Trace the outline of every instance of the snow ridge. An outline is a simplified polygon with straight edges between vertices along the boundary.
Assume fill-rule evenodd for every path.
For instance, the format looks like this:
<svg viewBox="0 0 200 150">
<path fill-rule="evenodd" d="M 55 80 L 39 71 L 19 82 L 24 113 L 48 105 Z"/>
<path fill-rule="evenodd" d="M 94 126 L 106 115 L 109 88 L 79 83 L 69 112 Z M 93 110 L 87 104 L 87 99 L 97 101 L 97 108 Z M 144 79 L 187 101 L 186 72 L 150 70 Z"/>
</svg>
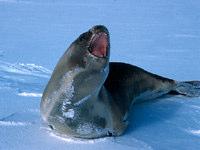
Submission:
<svg viewBox="0 0 200 150">
<path fill-rule="evenodd" d="M 54 133 L 50 131 L 48 131 L 50 136 L 55 138 L 59 140 L 61 140 L 67 143 L 71 143 L 84 144 L 96 144 L 98 142 L 103 142 L 107 139 L 109 138 L 92 139 L 82 139 L 74 138 L 58 134 L 59 133 Z"/>
<path fill-rule="evenodd" d="M 28 122 L 22 122 L 8 121 L 0 121 L 0 126 L 27 126 L 32 124 Z"/>
<path fill-rule="evenodd" d="M 19 74 L 24 75 L 29 75 L 39 77 L 49 78 L 49 77 L 51 73 L 52 72 L 48 69 L 38 65 L 32 64 L 26 63 L 28 64 L 20 63 L 14 63 L 14 64 L 2 61 L 0 61 L 0 71 L 3 72 Z"/>
<path fill-rule="evenodd" d="M 44 90 L 42 90 L 48 81 L 49 78 L 51 74 L 51 70 L 50 70 L 46 68 L 35 64 L 31 64 L 27 63 L 28 64 L 20 63 L 13 63 L 5 62 L 0 60 L 0 89 L 13 89 L 17 91 L 16 95 L 22 96 L 41 97 L 42 94 L 39 94 Z"/>
<path fill-rule="evenodd" d="M 40 93 L 34 93 L 22 92 L 23 93 L 18 93 L 19 96 L 30 97 L 42 97 L 42 94 Z"/>
</svg>

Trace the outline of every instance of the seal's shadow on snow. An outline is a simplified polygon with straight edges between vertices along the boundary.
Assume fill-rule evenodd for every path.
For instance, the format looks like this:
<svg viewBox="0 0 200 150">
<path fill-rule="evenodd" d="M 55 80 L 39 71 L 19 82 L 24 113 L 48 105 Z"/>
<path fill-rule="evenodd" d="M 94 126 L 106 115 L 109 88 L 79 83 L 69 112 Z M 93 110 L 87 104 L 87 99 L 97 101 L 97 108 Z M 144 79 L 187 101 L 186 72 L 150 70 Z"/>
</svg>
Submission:
<svg viewBox="0 0 200 150">
<path fill-rule="evenodd" d="M 174 117 L 174 116 L 181 106 L 180 103 L 175 102 L 176 98 L 174 97 L 172 98 L 163 98 L 157 99 L 154 101 L 146 102 L 138 104 L 133 105 L 133 106 L 129 115 L 129 125 L 125 133 L 126 134 L 131 134 L 135 131 L 140 128 L 145 128 L 153 125 L 162 123 L 164 124 Z"/>
</svg>

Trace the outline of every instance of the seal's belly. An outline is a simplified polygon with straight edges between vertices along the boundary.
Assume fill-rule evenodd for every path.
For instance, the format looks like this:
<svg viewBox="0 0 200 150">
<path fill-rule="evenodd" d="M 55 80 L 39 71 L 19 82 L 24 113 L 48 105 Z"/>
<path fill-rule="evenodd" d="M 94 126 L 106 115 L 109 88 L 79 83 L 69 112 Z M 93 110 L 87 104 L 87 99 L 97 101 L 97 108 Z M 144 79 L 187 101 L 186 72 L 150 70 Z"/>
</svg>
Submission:
<svg viewBox="0 0 200 150">
<path fill-rule="evenodd" d="M 81 103 L 73 103 L 70 101 L 64 101 L 60 104 L 55 105 L 55 109 L 54 107 L 48 118 L 49 125 L 56 131 L 62 134 L 73 135 L 71 136 L 77 137 L 90 138 L 106 136 L 107 132 L 107 119 L 104 113 L 100 114 L 99 114 L 97 109 L 96 109 L 91 101 L 93 100 L 91 99 Z M 104 106 L 103 106 L 99 104 L 98 109 L 103 109 Z"/>
</svg>

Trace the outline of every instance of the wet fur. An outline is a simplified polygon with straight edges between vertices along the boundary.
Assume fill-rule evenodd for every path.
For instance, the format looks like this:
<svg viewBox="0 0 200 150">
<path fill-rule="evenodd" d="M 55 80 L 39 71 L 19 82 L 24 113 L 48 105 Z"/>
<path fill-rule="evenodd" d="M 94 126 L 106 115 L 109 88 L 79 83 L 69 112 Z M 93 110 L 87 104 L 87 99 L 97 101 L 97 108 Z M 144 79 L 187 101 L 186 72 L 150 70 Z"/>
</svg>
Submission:
<svg viewBox="0 0 200 150">
<path fill-rule="evenodd" d="M 109 74 L 106 80 L 104 85 L 113 98 L 123 115 L 125 115 L 129 110 L 134 102 L 144 101 L 162 96 L 162 95 L 167 93 L 173 89 L 175 85 L 175 81 L 174 80 L 159 76 L 146 71 L 136 66 L 120 62 L 112 62 L 109 64 L 110 68 Z M 146 92 L 147 96 L 144 96 Z"/>
</svg>

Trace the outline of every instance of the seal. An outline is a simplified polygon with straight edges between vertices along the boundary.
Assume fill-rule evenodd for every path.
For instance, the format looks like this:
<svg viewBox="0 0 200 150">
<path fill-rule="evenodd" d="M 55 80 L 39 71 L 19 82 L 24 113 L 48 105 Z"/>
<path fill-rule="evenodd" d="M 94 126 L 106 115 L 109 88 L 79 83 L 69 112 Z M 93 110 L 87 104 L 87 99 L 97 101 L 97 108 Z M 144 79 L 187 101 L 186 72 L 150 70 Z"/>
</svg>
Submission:
<svg viewBox="0 0 200 150">
<path fill-rule="evenodd" d="M 134 103 L 141 102 L 156 98 L 166 94 L 179 94 L 187 96 L 200 96 L 200 81 L 179 82 L 153 74 L 133 65 L 117 62 L 109 62 L 110 52 L 110 42 L 109 33 L 106 27 L 101 25 L 98 25 L 93 27 L 88 31 L 82 34 L 72 43 L 68 49 L 60 59 L 54 70 L 50 79 L 43 93 L 43 94 L 40 106 L 42 118 L 52 129 L 59 133 L 73 137 L 84 138 L 98 138 L 108 136 L 119 136 L 124 132 L 128 124 L 127 118 L 130 108 Z"/>
<path fill-rule="evenodd" d="M 123 116 L 110 96 L 103 85 L 109 73 L 109 62 L 110 48 L 109 31 L 103 26 L 96 26 L 84 33 L 70 45 L 68 49 L 60 59 L 52 74 L 50 80 L 43 93 L 41 104 L 41 112 L 43 120 L 49 124 L 54 130 L 62 134 L 66 134 L 70 136 L 84 138 L 96 138 L 106 136 L 112 133 L 114 135 L 120 135 L 126 127 L 126 125 L 123 121 Z"/>
</svg>

